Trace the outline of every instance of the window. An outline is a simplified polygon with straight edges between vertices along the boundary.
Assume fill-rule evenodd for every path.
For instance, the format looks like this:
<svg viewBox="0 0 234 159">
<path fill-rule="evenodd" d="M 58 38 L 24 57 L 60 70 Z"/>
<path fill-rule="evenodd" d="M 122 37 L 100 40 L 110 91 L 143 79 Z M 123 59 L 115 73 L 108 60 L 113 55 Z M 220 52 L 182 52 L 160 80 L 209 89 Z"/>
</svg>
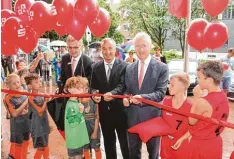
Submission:
<svg viewBox="0 0 234 159">
<path fill-rule="evenodd" d="M 234 5 L 231 5 L 225 9 L 223 13 L 223 19 L 234 19 Z"/>
</svg>

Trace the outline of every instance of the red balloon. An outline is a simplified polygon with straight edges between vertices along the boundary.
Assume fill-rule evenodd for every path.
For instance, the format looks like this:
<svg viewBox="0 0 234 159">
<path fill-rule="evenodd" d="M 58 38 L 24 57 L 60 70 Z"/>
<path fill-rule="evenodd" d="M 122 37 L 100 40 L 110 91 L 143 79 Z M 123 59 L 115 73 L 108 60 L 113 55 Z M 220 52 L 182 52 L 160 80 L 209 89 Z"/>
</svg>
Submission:
<svg viewBox="0 0 234 159">
<path fill-rule="evenodd" d="M 36 48 L 38 41 L 38 39 L 35 31 L 28 27 L 27 27 L 25 31 L 25 35 L 20 37 L 19 36 L 19 41 L 18 45 L 20 49 L 24 52 L 29 54 L 29 52 L 30 54 L 32 50 Z"/>
<path fill-rule="evenodd" d="M 222 64 L 224 72 L 225 71 L 229 69 L 229 67 L 228 63 L 224 62 Z"/>
<path fill-rule="evenodd" d="M 1 10 L 1 26 L 3 27 L 7 19 L 10 17 L 16 16 L 15 12 L 12 11 L 8 9 L 5 9 Z"/>
<path fill-rule="evenodd" d="M 27 24 L 28 24 L 29 20 L 29 13 L 30 7 L 36 2 L 33 0 L 17 0 L 15 4 L 15 8 L 14 6 L 16 14 L 21 20 Z"/>
<path fill-rule="evenodd" d="M 70 22 L 71 20 L 72 19 L 67 17 L 73 17 L 73 5 L 69 2 L 66 0 L 55 0 L 52 2 L 52 6 L 53 6 L 55 10 L 54 14 L 55 12 L 56 21 L 60 23 L 61 24 L 65 24 Z"/>
<path fill-rule="evenodd" d="M 70 24 L 66 25 L 67 32 L 73 36 L 76 40 L 80 40 L 85 32 L 87 26 L 79 22 L 77 18 L 75 17 L 77 16 L 73 16 L 72 22 Z"/>
<path fill-rule="evenodd" d="M 33 29 L 37 32 L 38 36 L 40 36 L 46 31 L 51 28 L 51 8 L 46 2 L 42 1 L 37 1 L 31 6 L 30 11 L 30 24 Z"/>
<path fill-rule="evenodd" d="M 212 22 L 205 28 L 204 35 L 204 41 L 207 47 L 212 50 L 222 47 L 227 41 L 228 39 L 228 29 L 226 25 L 223 22 L 215 21 L 213 22 Z"/>
<path fill-rule="evenodd" d="M 60 35 L 61 36 L 62 36 L 67 34 L 67 30 L 65 26 L 61 24 L 57 23 L 55 27 L 55 29 L 56 33 Z"/>
<path fill-rule="evenodd" d="M 202 5 L 206 12 L 212 17 L 218 16 L 221 12 L 223 12 L 228 5 L 228 3 L 231 1 L 229 0 L 202 0 L 201 3 L 202 1 Z"/>
<path fill-rule="evenodd" d="M 74 13 L 77 17 L 79 21 L 83 24 L 87 24 L 87 25 L 93 22 L 98 15 L 99 11 L 98 3 L 97 0 L 77 0 L 74 7 Z"/>
<path fill-rule="evenodd" d="M 169 0 L 168 3 L 169 8 L 168 6 L 169 13 L 178 18 L 183 18 L 187 17 L 188 7 L 188 0 Z"/>
<path fill-rule="evenodd" d="M 7 19 L 3 28 L 3 32 L 7 34 L 7 40 L 11 41 L 13 44 L 17 45 L 18 41 L 18 37 L 22 36 L 23 32 L 25 29 L 26 28 L 24 24 L 19 18 L 15 17 L 11 17 Z"/>
<path fill-rule="evenodd" d="M 17 45 L 12 43 L 12 41 L 7 40 L 7 36 L 8 36 L 7 34 L 2 32 L 1 35 L 1 51 L 2 55 L 8 55 L 6 56 L 16 55 L 18 52 L 18 47 Z"/>
<path fill-rule="evenodd" d="M 105 9 L 104 8 L 100 8 L 99 14 L 98 15 L 94 22 L 88 25 L 90 29 L 94 36 L 98 37 L 102 37 L 109 29 L 111 24 L 111 20 L 109 12 Z"/>
<path fill-rule="evenodd" d="M 188 29 L 187 34 L 187 41 L 190 46 L 195 49 L 201 52 L 208 46 L 205 45 L 204 38 L 204 32 L 206 25 L 207 27 L 208 22 L 204 19 L 198 18 L 200 19 L 196 19 L 192 21 Z"/>
</svg>

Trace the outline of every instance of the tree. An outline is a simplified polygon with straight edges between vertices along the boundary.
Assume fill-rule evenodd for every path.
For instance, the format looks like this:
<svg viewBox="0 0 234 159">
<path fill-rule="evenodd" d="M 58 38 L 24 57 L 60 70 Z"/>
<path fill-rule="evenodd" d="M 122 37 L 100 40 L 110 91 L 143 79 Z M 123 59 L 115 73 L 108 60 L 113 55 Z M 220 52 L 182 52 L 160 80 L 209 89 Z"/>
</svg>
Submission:
<svg viewBox="0 0 234 159">
<path fill-rule="evenodd" d="M 100 41 L 106 37 L 108 37 L 113 38 L 116 42 L 117 43 L 122 43 L 123 39 L 124 41 L 124 36 L 119 32 L 116 30 L 118 27 L 120 23 L 120 18 L 119 14 L 112 11 L 109 4 L 104 0 L 98 0 L 99 4 L 99 7 L 105 8 L 110 14 L 111 18 L 111 24 L 110 28 L 106 34 L 104 36 L 100 38 L 94 37 L 92 34 L 92 39 L 93 43 L 95 41 Z"/>
<path fill-rule="evenodd" d="M 121 0 L 120 10 L 124 12 L 127 11 L 128 15 L 127 16 L 122 18 L 123 21 L 129 21 L 131 30 L 134 34 L 140 31 L 144 31 L 148 33 L 151 37 L 153 42 L 157 44 L 162 50 L 164 47 L 164 43 L 167 36 L 167 33 L 170 26 L 170 19 L 167 10 L 167 3 L 159 4 L 153 0 L 144 0 L 146 1 L 138 0 L 133 1 L 131 0 L 123 0 L 122 2 Z"/>
<path fill-rule="evenodd" d="M 179 40 L 180 46 L 182 51 L 182 55 L 184 58 L 184 47 L 185 43 L 186 25 L 186 20 L 184 19 L 179 19 L 173 16 L 171 16 L 171 28 L 170 28 L 172 35 L 175 38 L 173 39 Z M 205 11 L 202 7 L 200 0 L 193 0 L 192 3 L 191 14 L 191 18 L 192 20 L 198 18 L 202 18 L 200 17 L 206 18 L 208 17 Z"/>
</svg>

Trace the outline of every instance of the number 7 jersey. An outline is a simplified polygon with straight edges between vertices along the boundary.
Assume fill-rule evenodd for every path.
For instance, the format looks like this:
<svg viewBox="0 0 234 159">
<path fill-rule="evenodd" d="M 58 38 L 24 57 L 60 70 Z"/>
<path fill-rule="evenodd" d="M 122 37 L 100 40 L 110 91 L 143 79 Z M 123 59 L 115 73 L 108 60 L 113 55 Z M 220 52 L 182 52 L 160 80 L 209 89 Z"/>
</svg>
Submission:
<svg viewBox="0 0 234 159">
<path fill-rule="evenodd" d="M 187 146 L 188 142 L 187 140 L 182 143 L 181 147 L 177 150 L 174 150 L 170 147 L 173 146 L 176 142 L 180 137 L 181 137 L 188 131 L 189 127 L 188 121 L 188 117 L 184 116 L 174 113 L 163 110 L 162 113 L 163 118 L 175 131 L 171 134 L 167 136 L 163 136 L 161 142 L 161 153 L 160 151 L 161 158 L 166 159 L 175 159 L 177 158 L 186 159 L 188 154 L 187 151 Z M 178 111 L 182 112 L 189 113 L 191 108 L 192 104 L 186 99 L 182 105 L 178 110 Z M 172 107 L 172 97 L 165 97 L 163 101 L 163 103 L 164 105 Z"/>
</svg>

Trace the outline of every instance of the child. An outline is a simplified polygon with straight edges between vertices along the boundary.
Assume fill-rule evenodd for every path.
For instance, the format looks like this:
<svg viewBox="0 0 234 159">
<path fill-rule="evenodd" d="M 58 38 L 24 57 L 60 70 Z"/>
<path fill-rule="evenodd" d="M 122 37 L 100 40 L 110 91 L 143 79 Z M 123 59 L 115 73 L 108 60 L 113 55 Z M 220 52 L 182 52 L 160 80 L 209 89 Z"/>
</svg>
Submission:
<svg viewBox="0 0 234 159">
<path fill-rule="evenodd" d="M 188 158 L 188 154 L 186 149 L 188 145 L 188 139 L 186 140 L 179 139 L 188 131 L 189 126 L 188 123 L 188 117 L 169 112 L 163 110 L 162 112 L 164 120 L 173 128 L 174 128 L 174 132 L 171 134 L 167 136 L 163 136 L 161 142 L 161 150 L 160 154 L 163 159 L 176 159 L 178 158 L 183 159 L 187 159 Z M 165 97 L 163 101 L 163 104 L 167 105 L 179 110 L 180 111 L 189 113 L 192 105 L 191 104 L 188 100 L 187 97 L 187 90 L 190 84 L 190 80 L 188 75 L 185 73 L 178 73 L 176 74 L 171 76 L 170 79 L 169 92 L 172 97 Z"/>
<path fill-rule="evenodd" d="M 89 159 L 91 158 L 90 153 L 90 148 L 95 150 L 95 153 L 96 159 L 101 159 L 102 154 L 101 156 L 100 143 L 100 135 L 99 120 L 98 105 L 93 102 L 90 98 L 80 98 L 80 102 L 84 105 L 84 115 L 88 132 L 89 137 L 90 141 L 90 144 L 85 145 L 84 148 L 84 153 L 85 159 Z M 86 80 L 85 87 L 85 93 L 88 93 L 88 80 Z"/>
<path fill-rule="evenodd" d="M 193 104 L 190 112 L 196 114 L 221 120 L 226 121 L 229 115 L 229 108 L 228 101 L 226 95 L 220 88 L 220 82 L 222 79 L 223 71 L 222 64 L 217 61 L 210 61 L 203 63 L 199 66 L 197 70 L 198 78 L 198 86 L 194 88 L 194 96 L 198 99 L 196 99 L 194 104 Z M 223 127 L 196 119 L 189 117 L 189 123 L 191 126 L 188 133 L 184 135 L 188 137 L 191 135 L 192 137 L 188 146 L 189 152 L 189 156 L 188 158 L 192 159 L 196 158 L 203 159 L 222 159 L 222 139 L 220 135 L 224 129 Z M 203 97 L 202 90 L 207 89 L 208 93 L 207 95 Z"/>
<path fill-rule="evenodd" d="M 18 70 L 17 74 L 19 75 L 22 88 L 22 89 L 27 91 L 28 90 L 24 77 L 25 79 L 25 75 L 26 77 L 29 73 L 29 70 L 25 68 L 24 69 Z"/>
<path fill-rule="evenodd" d="M 10 140 L 11 144 L 10 149 L 9 158 L 22 159 L 27 159 L 27 153 L 29 141 L 29 127 L 28 106 L 28 100 L 27 96 L 23 95 L 7 94 L 6 95 L 4 99 L 4 103 L 6 104 L 7 109 L 10 113 L 11 116 L 10 121 Z M 18 75 L 14 74 L 11 74 L 7 76 L 6 81 L 7 86 L 9 90 L 20 91 L 21 89 L 20 79 Z"/>
<path fill-rule="evenodd" d="M 31 109 L 32 113 L 31 128 L 31 134 L 33 141 L 33 145 L 37 150 L 34 156 L 34 159 L 40 159 L 43 155 L 44 159 L 48 159 L 49 157 L 48 139 L 50 131 L 47 113 L 46 111 L 47 109 L 47 103 L 49 99 L 47 98 L 42 97 L 38 96 L 30 96 L 29 99 L 29 105 Z M 33 93 L 39 93 L 39 90 L 41 87 L 40 77 L 36 74 L 30 74 L 24 78 L 28 87 L 32 92 Z"/>
<path fill-rule="evenodd" d="M 65 112 L 65 128 L 66 142 L 66 146 L 68 150 L 68 155 L 70 159 L 81 159 L 82 157 L 84 144 L 85 145 L 89 143 L 89 139 L 87 129 L 83 115 L 84 107 L 77 99 L 77 97 L 70 97 L 68 101 L 67 102 Z M 67 80 L 64 89 L 68 92 L 72 94 L 79 94 L 84 93 L 84 88 L 87 82 L 87 79 L 79 76 L 77 77 L 72 77 Z"/>
</svg>

